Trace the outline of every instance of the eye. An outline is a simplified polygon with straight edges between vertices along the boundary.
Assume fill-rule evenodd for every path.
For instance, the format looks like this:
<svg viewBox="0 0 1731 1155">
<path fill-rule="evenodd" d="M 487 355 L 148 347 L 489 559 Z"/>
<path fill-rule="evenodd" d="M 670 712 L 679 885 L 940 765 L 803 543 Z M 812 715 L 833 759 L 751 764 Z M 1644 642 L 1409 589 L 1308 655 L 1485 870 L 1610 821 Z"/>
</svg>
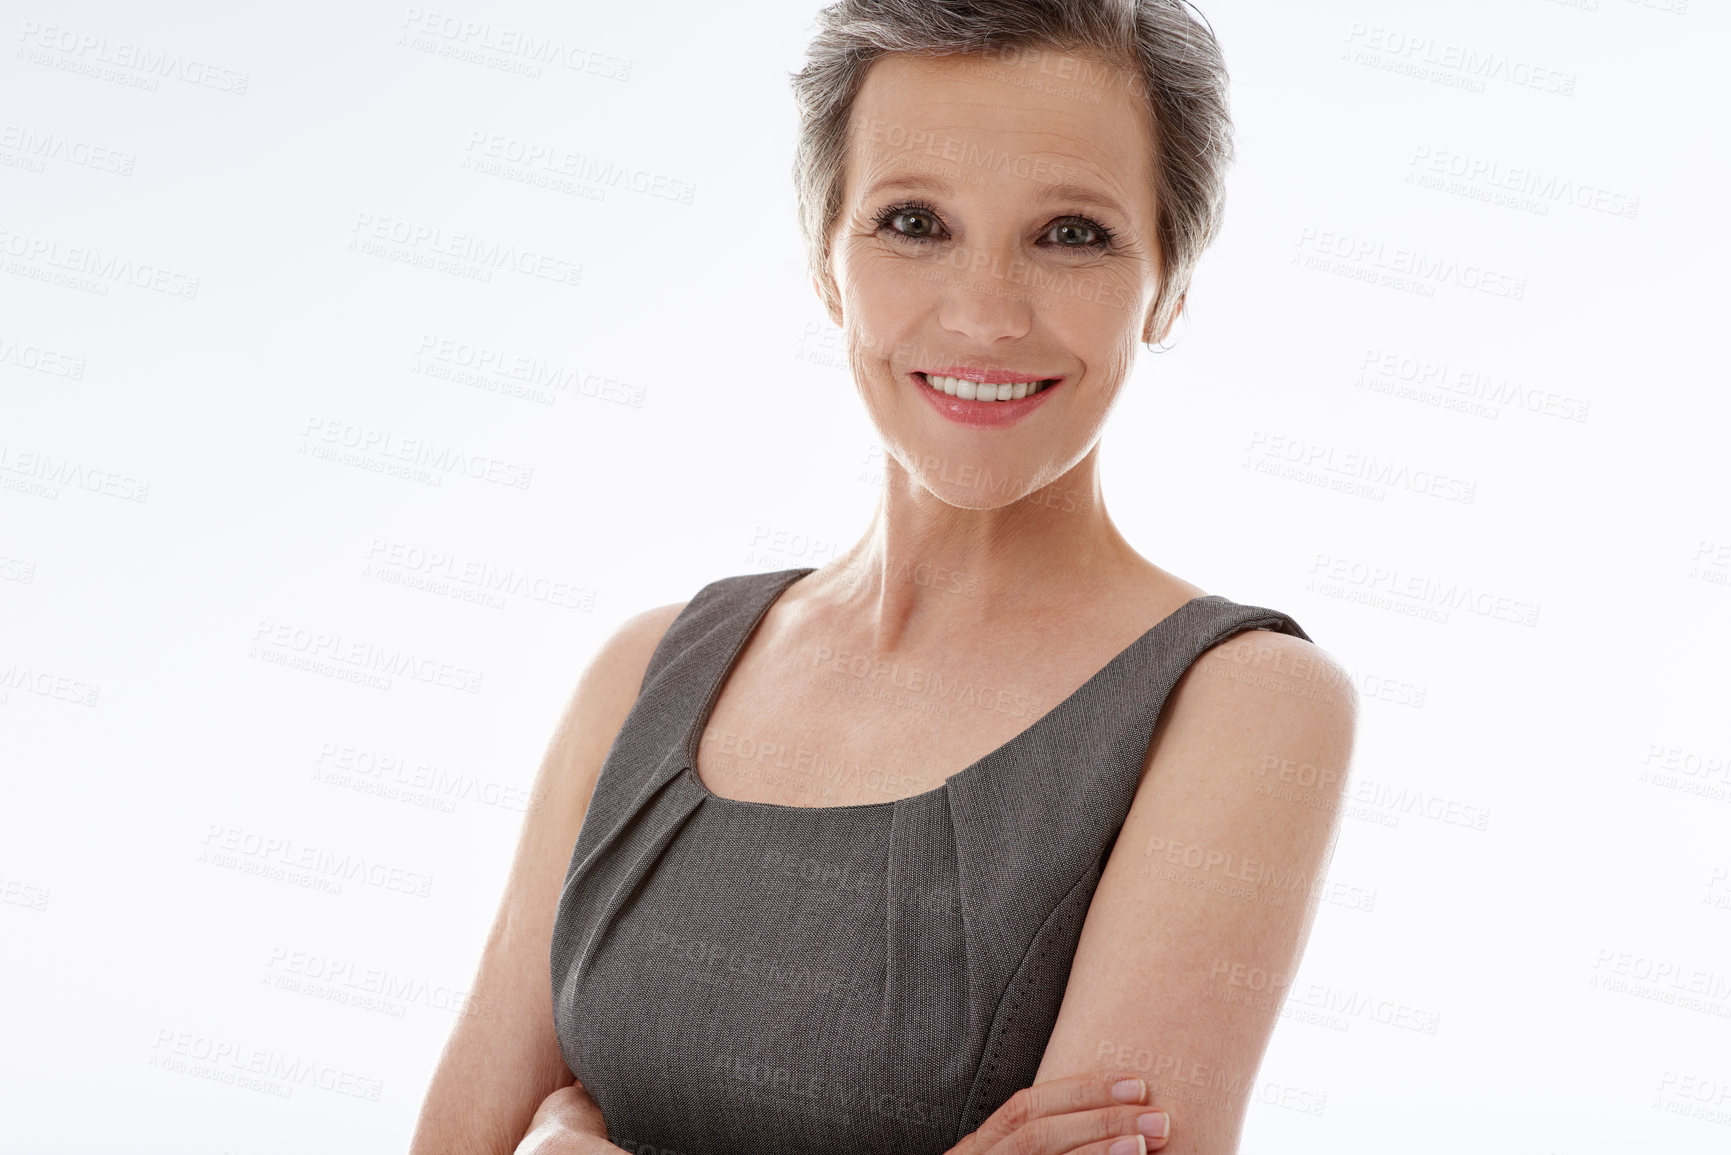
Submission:
<svg viewBox="0 0 1731 1155">
<path fill-rule="evenodd" d="M 943 227 L 936 210 L 926 203 L 917 201 L 893 204 L 880 211 L 874 219 L 874 227 L 881 232 L 888 227 L 892 235 L 905 241 L 923 243 L 943 238 L 940 232 Z M 1105 253 L 1115 248 L 1115 236 L 1110 229 L 1091 218 L 1074 215 L 1057 219 L 1043 235 L 1047 237 L 1057 234 L 1062 238 L 1049 247 Z"/>
<path fill-rule="evenodd" d="M 937 214 L 929 205 L 917 202 L 907 202 L 888 206 L 879 213 L 873 221 L 878 231 L 882 231 L 894 222 L 901 221 L 908 225 L 907 229 L 895 228 L 891 230 L 894 235 L 910 240 L 921 241 L 932 239 L 933 232 L 939 225 Z"/>
<path fill-rule="evenodd" d="M 1087 217 L 1067 217 L 1048 230 L 1047 236 L 1057 233 L 1068 239 L 1060 241 L 1057 247 L 1084 249 L 1097 248 L 1104 250 L 1110 248 L 1114 239 L 1112 231 Z M 1080 235 L 1082 243 L 1071 243 Z"/>
</svg>

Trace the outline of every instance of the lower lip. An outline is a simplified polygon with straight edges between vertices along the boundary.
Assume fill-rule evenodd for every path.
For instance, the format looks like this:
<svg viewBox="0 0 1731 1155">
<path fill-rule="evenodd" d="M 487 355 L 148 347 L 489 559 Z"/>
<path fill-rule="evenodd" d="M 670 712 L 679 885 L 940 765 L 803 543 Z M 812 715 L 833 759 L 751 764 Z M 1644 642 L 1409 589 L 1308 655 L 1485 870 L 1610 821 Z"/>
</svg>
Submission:
<svg viewBox="0 0 1731 1155">
<path fill-rule="evenodd" d="M 1013 425 L 1035 410 L 1056 390 L 1067 380 L 1061 377 L 1034 394 L 1018 399 L 1006 401 L 989 401 L 965 400 L 945 393 L 933 387 L 916 374 L 909 374 L 912 384 L 944 418 L 961 425 L 979 428 L 995 428 Z"/>
</svg>

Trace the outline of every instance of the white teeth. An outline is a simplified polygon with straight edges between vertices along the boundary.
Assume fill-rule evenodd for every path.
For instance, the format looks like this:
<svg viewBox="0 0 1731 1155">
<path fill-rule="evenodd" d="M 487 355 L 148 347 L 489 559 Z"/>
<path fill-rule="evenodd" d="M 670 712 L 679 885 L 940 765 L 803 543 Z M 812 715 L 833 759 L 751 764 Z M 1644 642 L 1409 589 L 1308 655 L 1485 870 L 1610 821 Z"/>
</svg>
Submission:
<svg viewBox="0 0 1731 1155">
<path fill-rule="evenodd" d="M 1050 382 L 1027 382 L 1003 383 L 996 385 L 982 384 L 958 378 L 939 375 L 921 374 L 927 385 L 944 393 L 964 400 L 1003 401 L 1019 399 L 1045 389 Z"/>
</svg>

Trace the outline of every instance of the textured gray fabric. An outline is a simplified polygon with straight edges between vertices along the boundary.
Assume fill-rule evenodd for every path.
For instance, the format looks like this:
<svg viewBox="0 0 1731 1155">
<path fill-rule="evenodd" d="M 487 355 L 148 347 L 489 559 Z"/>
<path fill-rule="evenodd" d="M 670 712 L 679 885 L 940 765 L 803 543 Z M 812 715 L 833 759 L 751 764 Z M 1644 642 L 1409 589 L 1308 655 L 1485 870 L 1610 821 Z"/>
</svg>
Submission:
<svg viewBox="0 0 1731 1155">
<path fill-rule="evenodd" d="M 812 568 L 728 577 L 706 585 L 678 615 L 654 652 L 637 699 L 607 755 L 570 859 L 550 949 L 555 1021 L 565 1061 L 601 1108 L 614 1144 L 642 1155 L 941 1155 L 1034 1077 L 1055 1023 L 1088 904 L 1134 796 L 1160 709 L 1183 671 L 1207 648 L 1245 629 L 1262 628 L 1308 638 L 1288 615 L 1212 595 L 1192 600 L 1151 629 L 1011 741 L 924 794 L 888 802 L 839 807 L 792 807 L 713 796 L 691 768 L 700 731 L 746 640 L 778 595 Z"/>
</svg>

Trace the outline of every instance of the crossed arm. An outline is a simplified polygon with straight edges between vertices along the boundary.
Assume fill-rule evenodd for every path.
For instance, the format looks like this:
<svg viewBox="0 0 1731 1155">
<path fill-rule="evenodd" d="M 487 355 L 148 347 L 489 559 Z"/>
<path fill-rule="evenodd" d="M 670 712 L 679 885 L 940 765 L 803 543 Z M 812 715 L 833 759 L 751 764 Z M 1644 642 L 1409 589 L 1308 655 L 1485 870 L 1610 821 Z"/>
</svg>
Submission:
<svg viewBox="0 0 1731 1155">
<path fill-rule="evenodd" d="M 1072 1150 L 1058 1139 L 1063 1125 L 1080 1134 L 1133 1135 L 1136 1109 L 1101 1106 L 1113 1079 L 1134 1074 L 1149 1084 L 1144 1104 L 1166 1110 L 1173 1122 L 1162 1155 L 1234 1155 L 1261 1060 L 1308 937 L 1338 827 L 1355 734 L 1359 699 L 1340 666 L 1305 640 L 1258 629 L 1238 635 L 1202 654 L 1175 686 L 1153 736 L 1141 783 L 1089 907 L 1059 1015 L 1033 1084 L 1062 1102 L 1031 1108 L 1040 1096 L 1007 1106 L 978 1132 L 1019 1152 Z M 580 1089 L 565 1089 L 544 1104 L 541 1132 L 532 1132 L 516 1155 L 609 1152 L 600 1114 Z M 1104 1152 L 1111 1140 L 1101 1137 L 1072 1149 Z M 951 1155 L 981 1155 L 966 1140 Z"/>
<path fill-rule="evenodd" d="M 1171 1113 L 1171 1137 L 1161 1150 L 1172 1155 L 1233 1155 L 1257 1070 L 1315 914 L 1317 889 L 1332 853 L 1357 718 L 1357 697 L 1340 667 L 1303 639 L 1261 630 L 1239 634 L 1198 657 L 1174 688 L 1154 734 L 1140 786 L 1089 907 L 1059 1015 L 1033 1087 L 1069 1079 L 1099 1087 L 1126 1073 L 1148 1083 L 1147 1102 Z M 565 1065 L 553 1032 L 548 948 L 559 886 L 603 757 L 632 703 L 655 644 L 681 605 L 649 610 L 623 625 L 586 670 L 543 762 L 505 893 L 472 990 L 486 1014 L 460 1019 L 433 1075 L 411 1147 L 411 1155 L 553 1155 L 568 1151 L 607 1152 L 605 1125 Z"/>
</svg>

